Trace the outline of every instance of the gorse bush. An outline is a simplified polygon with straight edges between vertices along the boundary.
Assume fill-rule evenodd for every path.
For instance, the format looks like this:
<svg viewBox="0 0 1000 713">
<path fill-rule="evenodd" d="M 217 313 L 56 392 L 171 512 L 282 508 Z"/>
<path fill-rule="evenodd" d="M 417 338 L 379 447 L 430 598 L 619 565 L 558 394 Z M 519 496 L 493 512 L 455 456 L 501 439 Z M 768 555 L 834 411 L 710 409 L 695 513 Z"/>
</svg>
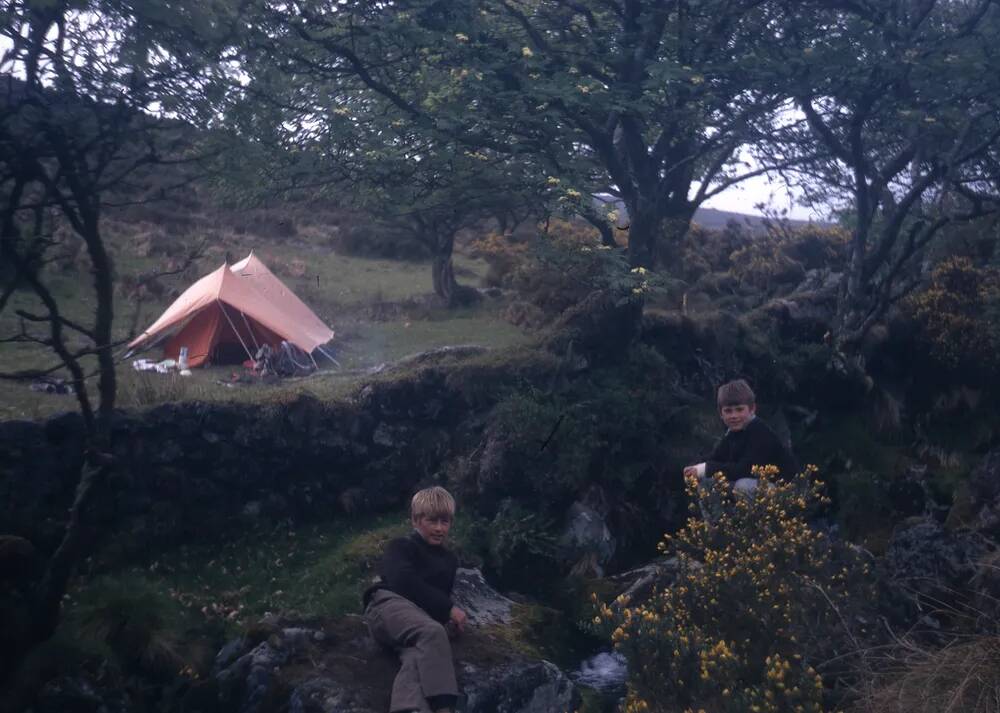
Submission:
<svg viewBox="0 0 1000 713">
<path fill-rule="evenodd" d="M 734 495 L 721 473 L 703 485 L 693 478 L 686 483 L 693 510 L 707 513 L 704 520 L 693 515 L 675 536 L 665 536 L 659 549 L 677 559 L 679 570 L 673 585 L 636 604 L 620 598 L 611 605 L 602 605 L 594 624 L 605 629 L 630 666 L 625 711 L 709 710 L 721 713 L 794 713 L 824 710 L 824 680 L 813 666 L 841 652 L 835 649 L 851 634 L 845 630 L 853 597 L 867 569 L 848 554 L 836 558 L 829 539 L 807 525 L 807 514 L 825 501 L 813 468 L 785 483 L 775 479 L 778 470 L 771 466 L 757 470 L 761 485 L 752 495 Z"/>
<path fill-rule="evenodd" d="M 495 232 L 491 232 L 469 243 L 469 254 L 473 257 L 484 259 L 488 264 L 489 268 L 485 281 L 489 286 L 502 287 L 508 282 L 511 274 L 526 261 L 528 250 L 528 243 L 523 241 L 515 240 L 511 235 Z"/>
<path fill-rule="evenodd" d="M 903 307 L 916 321 L 933 357 L 942 365 L 950 369 L 996 372 L 1000 365 L 1000 271 L 992 267 L 977 267 L 968 257 L 957 257 L 944 260 L 933 270 L 929 286 L 908 298 Z"/>
<path fill-rule="evenodd" d="M 765 234 L 754 236 L 743 246 L 734 250 L 729 257 L 730 271 L 740 282 L 766 292 L 770 292 L 779 285 L 799 282 L 805 275 L 806 270 L 824 267 L 833 267 L 842 264 L 851 235 L 841 228 L 810 225 L 796 228 L 780 221 L 767 221 Z"/>
<path fill-rule="evenodd" d="M 508 284 L 531 303 L 553 317 L 576 305 L 594 291 L 606 291 L 620 304 L 633 300 L 641 300 L 649 292 L 660 288 L 660 278 L 642 268 L 630 269 L 626 252 L 599 243 L 596 230 L 568 221 L 553 219 L 547 226 L 546 231 L 530 243 L 526 256 L 510 274 Z"/>
<path fill-rule="evenodd" d="M 840 269 L 846 259 L 850 233 L 842 227 L 811 224 L 794 224 L 781 220 L 766 220 L 763 226 L 755 227 L 732 221 L 720 230 L 709 230 L 693 225 L 680 244 L 677 263 L 672 268 L 678 276 L 702 289 L 722 288 L 721 294 L 729 294 L 734 290 L 751 295 L 772 296 L 798 284 L 806 271 L 819 268 Z"/>
</svg>

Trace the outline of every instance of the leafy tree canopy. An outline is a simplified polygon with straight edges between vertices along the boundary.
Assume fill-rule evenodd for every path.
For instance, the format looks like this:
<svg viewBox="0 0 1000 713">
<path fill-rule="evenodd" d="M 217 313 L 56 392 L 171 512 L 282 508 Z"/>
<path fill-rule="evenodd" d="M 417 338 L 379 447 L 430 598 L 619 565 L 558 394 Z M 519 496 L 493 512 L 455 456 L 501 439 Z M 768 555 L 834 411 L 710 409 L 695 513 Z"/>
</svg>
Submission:
<svg viewBox="0 0 1000 713">
<path fill-rule="evenodd" d="M 460 3 L 419 0 L 395 3 L 306 0 L 290 4 L 256 3 L 252 14 L 257 46 L 266 47 L 279 66 L 262 69 L 263 75 L 299 82 L 306 89 L 297 98 L 316 115 L 326 116 L 331 108 L 351 116 L 359 105 L 358 91 L 382 98 L 399 119 L 427 136 L 441 137 L 472 151 L 490 151 L 515 158 L 529 156 L 560 182 L 566 197 L 587 211 L 590 192 L 611 186 L 621 194 L 630 214 L 629 250 L 632 264 L 651 265 L 655 259 L 655 244 L 665 222 L 682 236 L 697 205 L 757 169 L 739 166 L 738 148 L 766 135 L 770 117 L 781 104 L 770 46 L 780 40 L 782 19 L 778 5 L 755 1 L 647 2 L 482 0 Z"/>
<path fill-rule="evenodd" d="M 849 353 L 879 319 L 923 277 L 918 264 L 927 246 L 949 223 L 970 220 L 1000 209 L 1000 60 L 996 45 L 1000 16 L 993 2 L 871 0 L 844 12 L 834 3 L 818 3 L 818 9 L 792 28 L 792 41 L 783 53 L 790 72 L 789 89 L 802 118 L 775 136 L 789 154 L 815 155 L 817 145 L 823 149 L 823 160 L 807 162 L 798 175 L 813 200 L 843 202 L 851 208 L 853 235 L 835 326 L 837 345 Z"/>
</svg>

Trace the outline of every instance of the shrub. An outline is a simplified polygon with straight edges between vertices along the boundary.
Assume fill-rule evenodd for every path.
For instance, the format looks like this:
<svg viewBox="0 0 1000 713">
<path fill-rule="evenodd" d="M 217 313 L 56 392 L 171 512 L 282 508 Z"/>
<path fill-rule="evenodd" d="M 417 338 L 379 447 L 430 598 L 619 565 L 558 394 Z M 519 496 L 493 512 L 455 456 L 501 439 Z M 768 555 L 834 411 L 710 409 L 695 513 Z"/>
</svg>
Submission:
<svg viewBox="0 0 1000 713">
<path fill-rule="evenodd" d="M 531 243 L 526 257 L 511 275 L 509 282 L 524 298 L 553 318 L 583 301 L 587 296 L 596 291 L 607 291 L 620 304 L 633 300 L 644 299 L 647 294 L 661 288 L 661 277 L 640 268 L 629 269 L 628 258 L 625 251 L 599 244 L 596 231 L 572 222 L 555 219 L 547 225 L 547 231 Z"/>
<path fill-rule="evenodd" d="M 503 492 L 523 497 L 539 498 L 543 504 L 563 506 L 586 481 L 589 469 L 591 435 L 588 431 L 589 420 L 578 418 L 579 409 L 572 402 L 531 389 L 514 394 L 498 404 L 494 412 L 494 424 L 497 431 L 503 435 L 505 477 L 496 484 Z"/>
<path fill-rule="evenodd" d="M 729 258 L 731 272 L 741 283 L 769 293 L 778 285 L 798 283 L 805 275 L 805 270 L 833 266 L 842 263 L 850 235 L 841 228 L 814 226 L 793 227 L 780 222 L 766 221 L 766 232 L 733 251 Z"/>
<path fill-rule="evenodd" d="M 935 268 L 931 275 L 930 284 L 923 290 L 911 296 L 904 305 L 904 309 L 918 324 L 923 338 L 929 345 L 931 355 L 942 365 L 950 369 L 963 369 L 996 371 L 1000 364 L 1000 271 L 992 267 L 976 267 L 968 257 L 947 258 Z"/>
<path fill-rule="evenodd" d="M 563 392 L 552 393 L 526 388 L 499 402 L 493 414 L 491 427 L 503 447 L 502 472 L 489 484 L 498 496 L 511 496 L 535 502 L 532 509 L 561 517 L 564 508 L 591 484 L 600 484 L 620 494 L 633 494 L 656 473 L 664 447 L 664 430 L 678 410 L 672 389 L 677 377 L 673 369 L 654 349 L 640 345 L 633 347 L 617 371 L 600 371 L 588 378 L 579 378 Z"/>
<path fill-rule="evenodd" d="M 490 567 L 502 578 L 505 574 L 509 580 L 516 571 L 516 577 L 523 577 L 527 569 L 530 573 L 532 563 L 545 567 L 551 572 L 555 554 L 556 544 L 551 532 L 553 525 L 510 498 L 503 500 L 486 533 L 486 541 Z"/>
<path fill-rule="evenodd" d="M 677 558 L 680 572 L 674 584 L 638 604 L 619 598 L 610 606 L 604 604 L 594 622 L 608 631 L 616 649 L 628 659 L 630 673 L 625 711 L 664 711 L 702 706 L 711 711 L 770 713 L 823 710 L 824 681 L 813 665 L 832 656 L 831 648 L 848 633 L 843 628 L 855 575 L 868 571 L 848 556 L 849 565 L 838 569 L 829 540 L 809 527 L 806 520 L 809 510 L 825 501 L 812 468 L 788 482 L 775 481 L 776 469 L 770 466 L 758 470 L 761 485 L 752 496 L 734 496 L 722 474 L 716 474 L 707 487 L 690 478 L 687 487 L 695 508 L 711 514 L 706 520 L 692 517 L 674 537 L 665 536 L 660 550 Z"/>
<path fill-rule="evenodd" d="M 527 257 L 528 246 L 526 242 L 514 240 L 513 236 L 495 232 L 491 232 L 469 244 L 469 254 L 474 257 L 480 258 L 486 261 L 489 267 L 484 282 L 488 287 L 502 287 L 507 283 L 516 269 L 521 266 Z"/>
</svg>

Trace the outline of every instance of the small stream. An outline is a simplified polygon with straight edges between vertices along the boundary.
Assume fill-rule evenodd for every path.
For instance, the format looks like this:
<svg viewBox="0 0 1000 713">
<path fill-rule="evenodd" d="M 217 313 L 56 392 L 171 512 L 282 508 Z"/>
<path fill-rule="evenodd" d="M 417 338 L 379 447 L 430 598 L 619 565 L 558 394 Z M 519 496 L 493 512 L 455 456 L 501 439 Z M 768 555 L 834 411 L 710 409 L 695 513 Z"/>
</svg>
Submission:
<svg viewBox="0 0 1000 713">
<path fill-rule="evenodd" d="M 627 672 L 626 660 L 622 655 L 616 652 L 601 652 L 581 662 L 579 668 L 570 673 L 570 678 L 578 685 L 587 687 L 595 690 L 605 699 L 609 701 L 616 701 L 624 695 Z"/>
</svg>

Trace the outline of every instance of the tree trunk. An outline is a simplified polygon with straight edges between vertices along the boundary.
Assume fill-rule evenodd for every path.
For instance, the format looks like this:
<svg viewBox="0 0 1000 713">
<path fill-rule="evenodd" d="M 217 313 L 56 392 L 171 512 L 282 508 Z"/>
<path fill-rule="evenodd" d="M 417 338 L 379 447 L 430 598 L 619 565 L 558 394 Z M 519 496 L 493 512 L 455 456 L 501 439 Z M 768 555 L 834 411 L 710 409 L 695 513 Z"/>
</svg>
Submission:
<svg viewBox="0 0 1000 713">
<path fill-rule="evenodd" d="M 458 287 L 454 274 L 451 250 L 451 244 L 446 248 L 440 247 L 433 257 L 432 264 L 432 276 L 434 293 L 439 297 L 450 307 L 453 303 Z"/>
<path fill-rule="evenodd" d="M 479 299 L 479 294 L 475 289 L 459 284 L 454 275 L 453 259 L 454 231 L 443 234 L 438 234 L 433 243 L 435 247 L 432 262 L 432 278 L 434 292 L 449 308 L 469 304 Z"/>
<path fill-rule="evenodd" d="M 830 342 L 831 351 L 829 367 L 842 376 L 864 386 L 867 390 L 872 384 L 861 348 L 862 343 L 873 322 L 869 319 L 872 299 L 871 286 L 862 279 L 865 254 L 872 221 L 867 214 L 859 212 L 859 223 L 854 232 L 849 259 L 844 271 L 838 295 Z"/>
<path fill-rule="evenodd" d="M 660 239 L 655 245 L 656 253 L 655 258 L 657 263 L 663 266 L 673 267 L 680 259 L 681 246 L 690 228 L 694 210 L 690 205 L 686 205 L 678 211 L 668 210 L 667 214 L 661 221 L 658 231 Z"/>
<path fill-rule="evenodd" d="M 661 231 L 662 219 L 657 202 L 646 198 L 640 195 L 626 204 L 629 212 L 629 261 L 632 268 L 639 267 L 650 269 L 655 267 L 657 241 Z"/>
<path fill-rule="evenodd" d="M 97 299 L 94 326 L 94 339 L 97 350 L 99 378 L 98 387 L 99 398 L 97 431 L 91 447 L 100 451 L 110 447 L 110 422 L 116 399 L 117 384 L 112 342 L 112 332 L 114 316 L 113 268 L 99 229 L 99 204 L 95 200 L 92 213 L 86 217 L 84 238 L 92 264 L 95 294 Z"/>
<path fill-rule="evenodd" d="M 77 563 L 92 551 L 97 536 L 96 529 L 92 520 L 94 503 L 98 503 L 107 496 L 106 488 L 111 469 L 109 457 L 93 454 L 88 456 L 83 465 L 73 504 L 62 540 L 49 562 L 37 592 L 32 623 L 36 642 L 45 641 L 54 633 L 59 623 L 62 601 Z"/>
<path fill-rule="evenodd" d="M 856 358 L 860 343 L 864 336 L 865 308 L 868 302 L 871 286 L 864 278 L 864 269 L 874 221 L 873 200 L 863 175 L 857 174 L 854 198 L 857 224 L 854 229 L 848 258 L 838 295 L 833 331 L 833 344 L 836 352 L 844 358 Z"/>
<path fill-rule="evenodd" d="M 11 583 L 9 592 L 22 624 L 0 655 L 0 685 L 4 684 L 31 651 L 54 634 L 60 622 L 62 602 L 78 562 L 92 552 L 97 536 L 93 515 L 95 506 L 108 498 L 108 482 L 112 467 L 111 444 L 111 418 L 116 392 L 115 367 L 112 352 L 113 300 L 112 268 L 99 229 L 99 215 L 95 196 L 76 194 L 78 212 L 74 223 L 79 237 L 85 241 L 91 259 L 97 302 L 92 337 L 97 355 L 99 378 L 96 414 L 89 396 L 82 366 L 77 357 L 67 348 L 59 306 L 52 294 L 36 275 L 29 273 L 26 278 L 47 310 L 50 329 L 49 343 L 71 374 L 85 429 L 85 452 L 73 504 L 59 545 L 46 562 L 40 578 L 27 577 L 24 581 Z"/>
</svg>

